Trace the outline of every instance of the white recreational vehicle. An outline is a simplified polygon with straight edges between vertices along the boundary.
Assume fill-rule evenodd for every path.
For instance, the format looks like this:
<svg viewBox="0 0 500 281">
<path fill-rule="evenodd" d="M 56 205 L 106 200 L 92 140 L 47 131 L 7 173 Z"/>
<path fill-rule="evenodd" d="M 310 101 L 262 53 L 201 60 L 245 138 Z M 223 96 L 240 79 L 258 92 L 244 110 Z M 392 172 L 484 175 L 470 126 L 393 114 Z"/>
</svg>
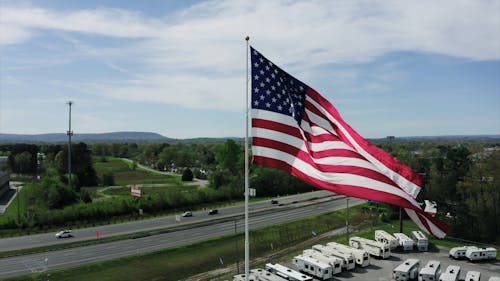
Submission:
<svg viewBox="0 0 500 281">
<path fill-rule="evenodd" d="M 284 278 L 267 271 L 262 269 L 251 269 L 249 273 L 248 280 L 253 281 L 286 281 L 288 280 Z M 245 281 L 245 274 L 234 275 L 233 281 Z"/>
<path fill-rule="evenodd" d="M 449 256 L 455 259 L 458 259 L 465 258 L 465 256 L 467 249 L 471 247 L 475 248 L 477 247 L 471 246 L 460 246 L 462 247 L 457 247 L 451 248 L 449 252 Z"/>
<path fill-rule="evenodd" d="M 304 254 L 309 253 L 315 252 L 320 254 L 329 258 L 332 258 L 340 260 L 341 267 L 347 270 L 351 270 L 355 268 L 355 260 L 352 254 L 326 247 L 327 246 L 319 245 L 315 245 L 309 250 L 304 250 L 303 252 Z"/>
<path fill-rule="evenodd" d="M 326 253 L 323 253 L 313 249 L 308 249 L 303 251 L 303 255 L 305 255 L 319 260 L 330 265 L 332 268 L 332 275 L 339 273 L 343 270 L 342 269 L 344 261 L 341 257 L 335 255 L 331 255 Z"/>
<path fill-rule="evenodd" d="M 313 278 L 300 272 L 296 271 L 277 263 L 273 264 L 268 262 L 265 266 L 266 270 L 284 278 L 290 281 L 311 281 L 314 279 Z"/>
<path fill-rule="evenodd" d="M 451 265 L 447 267 L 444 273 L 443 272 L 439 278 L 439 281 L 457 281 L 460 273 L 460 267 L 455 265 Z"/>
<path fill-rule="evenodd" d="M 420 251 L 427 251 L 428 249 L 428 240 L 426 236 L 420 231 L 412 231 L 411 234 L 411 236 L 416 243 L 417 249 Z"/>
<path fill-rule="evenodd" d="M 420 261 L 417 259 L 408 259 L 393 269 L 393 279 L 397 281 L 404 281 L 417 278 L 419 267 Z"/>
<path fill-rule="evenodd" d="M 465 257 L 471 261 L 475 261 L 492 259 L 496 259 L 497 250 L 494 248 L 484 248 L 468 247 L 465 254 Z"/>
<path fill-rule="evenodd" d="M 392 250 L 399 246 L 399 244 L 397 238 L 387 232 L 383 230 L 376 230 L 375 233 L 375 240 L 379 242 L 382 242 L 388 244 L 390 249 Z"/>
<path fill-rule="evenodd" d="M 326 280 L 332 278 L 333 275 L 332 268 L 329 264 L 318 260 L 309 256 L 300 255 L 293 258 L 293 263 L 300 271 L 313 276 L 321 280 Z"/>
<path fill-rule="evenodd" d="M 349 239 L 349 244 L 353 247 L 359 249 L 365 250 L 367 252 L 371 255 L 382 258 L 384 259 L 389 257 L 390 255 L 390 250 L 389 245 L 384 243 L 364 238 L 354 236 Z"/>
<path fill-rule="evenodd" d="M 479 281 L 480 279 L 481 273 L 477 271 L 468 271 L 465 278 L 465 281 Z"/>
<path fill-rule="evenodd" d="M 363 267 L 370 265 L 370 259 L 369 255 L 365 250 L 359 249 L 342 244 L 334 242 L 328 242 L 326 246 L 330 248 L 339 250 L 352 254 L 355 260 L 355 263 L 360 266 Z"/>
<path fill-rule="evenodd" d="M 440 261 L 431 260 L 429 261 L 428 261 L 424 268 L 421 269 L 419 273 L 418 281 L 437 281 L 441 273 L 441 270 Z"/>
<path fill-rule="evenodd" d="M 491 276 L 488 280 L 489 281 L 500 281 L 500 277 L 495 276 Z"/>
<path fill-rule="evenodd" d="M 394 235 L 398 241 L 399 245 L 400 246 L 406 251 L 412 250 L 414 245 L 414 241 L 406 235 L 403 233 L 394 233 Z"/>
</svg>

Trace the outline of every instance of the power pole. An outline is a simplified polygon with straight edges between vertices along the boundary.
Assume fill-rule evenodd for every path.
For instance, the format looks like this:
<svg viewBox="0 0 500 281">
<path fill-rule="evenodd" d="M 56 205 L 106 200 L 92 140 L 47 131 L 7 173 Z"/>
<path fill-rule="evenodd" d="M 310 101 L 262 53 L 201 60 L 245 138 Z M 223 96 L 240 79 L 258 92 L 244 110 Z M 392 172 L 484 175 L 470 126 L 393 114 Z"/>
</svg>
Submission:
<svg viewBox="0 0 500 281">
<path fill-rule="evenodd" d="M 70 189 L 72 188 L 72 184 L 71 167 L 71 138 L 73 134 L 72 130 L 71 129 L 71 107 L 73 103 L 73 101 L 68 101 L 67 103 L 69 106 L 69 128 L 67 132 L 68 138 L 68 173 L 69 175 L 68 182 Z"/>
</svg>

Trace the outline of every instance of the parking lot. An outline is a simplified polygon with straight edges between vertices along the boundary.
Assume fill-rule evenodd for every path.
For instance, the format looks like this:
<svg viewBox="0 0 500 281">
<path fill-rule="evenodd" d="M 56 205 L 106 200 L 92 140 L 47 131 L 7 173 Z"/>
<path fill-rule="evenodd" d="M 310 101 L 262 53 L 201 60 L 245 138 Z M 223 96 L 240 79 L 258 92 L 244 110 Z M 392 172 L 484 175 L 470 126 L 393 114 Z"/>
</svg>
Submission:
<svg viewBox="0 0 500 281">
<path fill-rule="evenodd" d="M 408 258 L 420 259 L 420 268 L 424 267 L 428 260 L 437 260 L 441 262 L 442 271 L 444 271 L 448 265 L 457 265 L 461 267 L 460 280 L 464 280 L 467 271 L 472 270 L 481 272 L 481 280 L 487 281 L 490 276 L 500 276 L 500 260 L 487 261 L 476 263 L 469 262 L 466 260 L 455 260 L 448 257 L 449 249 L 445 248 L 437 247 L 433 245 L 429 245 L 429 251 L 425 252 L 419 252 L 415 251 L 407 252 L 397 251 L 392 253 L 391 257 L 384 260 L 371 257 L 369 266 L 364 268 L 357 267 L 353 270 L 348 272 L 344 271 L 342 273 L 335 275 L 333 279 L 329 280 L 360 280 L 375 281 L 392 280 L 392 270 L 398 265 Z M 294 269 L 297 268 L 290 262 L 284 265 Z"/>
</svg>

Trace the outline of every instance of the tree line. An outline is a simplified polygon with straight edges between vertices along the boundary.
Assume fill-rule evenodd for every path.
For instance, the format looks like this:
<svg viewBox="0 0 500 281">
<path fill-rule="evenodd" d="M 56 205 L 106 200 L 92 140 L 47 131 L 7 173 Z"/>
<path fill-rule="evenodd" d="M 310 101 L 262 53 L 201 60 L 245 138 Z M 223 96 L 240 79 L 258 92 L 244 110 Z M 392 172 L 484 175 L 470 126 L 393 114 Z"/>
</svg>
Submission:
<svg viewBox="0 0 500 281">
<path fill-rule="evenodd" d="M 0 145 L 0 153 L 9 156 L 9 167 L 14 173 L 29 174 L 42 174 L 42 181 L 33 183 L 30 206 L 39 206 L 29 212 L 26 225 L 58 224 L 81 220 L 98 221 L 101 217 L 136 215 L 138 208 L 151 213 L 175 209 L 190 208 L 197 205 L 230 200 L 239 200 L 243 199 L 244 175 L 244 156 L 243 145 L 232 139 L 220 144 L 169 144 L 99 143 L 88 145 L 83 143 L 75 144 L 72 149 L 74 162 L 72 171 L 75 175 L 74 190 L 68 189 L 67 163 L 67 145 Z M 419 196 L 419 201 L 426 199 L 438 202 L 438 216 L 453 226 L 452 236 L 478 241 L 500 243 L 500 176 L 500 153 L 497 145 L 491 143 L 483 144 L 475 142 L 457 145 L 425 142 L 404 142 L 400 143 L 380 143 L 381 147 L 425 177 L 425 186 Z M 188 178 L 195 177 L 208 179 L 209 187 L 192 192 L 176 194 L 150 194 L 139 200 L 134 198 L 106 200 L 92 203 L 90 196 L 80 190 L 80 186 L 97 186 L 104 178 L 96 175 L 92 159 L 110 156 L 127 158 L 162 171 L 182 168 Z M 315 190 L 316 189 L 282 171 L 251 165 L 250 187 L 257 189 L 257 196 L 272 197 Z M 7 223 L 0 220 L 0 228 L 18 224 L 15 219 Z M 37 165 L 37 153 L 42 153 L 45 157 L 42 165 Z M 394 214 L 384 214 L 387 218 L 397 214 L 394 207 Z M 53 219 L 46 218 L 48 213 L 52 214 Z"/>
</svg>

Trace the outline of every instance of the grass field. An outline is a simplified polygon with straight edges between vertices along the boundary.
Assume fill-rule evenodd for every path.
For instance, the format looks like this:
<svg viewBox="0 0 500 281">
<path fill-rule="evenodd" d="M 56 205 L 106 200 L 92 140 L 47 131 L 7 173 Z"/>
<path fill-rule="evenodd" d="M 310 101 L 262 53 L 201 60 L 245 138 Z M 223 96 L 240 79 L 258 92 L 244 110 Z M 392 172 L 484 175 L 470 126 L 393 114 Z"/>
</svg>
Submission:
<svg viewBox="0 0 500 281">
<path fill-rule="evenodd" d="M 143 184 L 172 184 L 181 185 L 181 176 L 173 175 L 165 175 L 144 170 L 138 167 L 134 170 L 130 164 L 119 158 L 107 157 L 107 162 L 95 161 L 94 166 L 98 176 L 101 177 L 105 173 L 114 173 L 115 185 Z"/>
<path fill-rule="evenodd" d="M 187 192 L 196 190 L 198 188 L 197 186 L 179 185 L 157 185 L 153 186 L 142 186 L 142 195 L 144 196 L 150 194 L 160 193 L 181 192 Z M 130 187 L 112 187 L 101 192 L 106 195 L 117 196 L 130 196 Z"/>
</svg>

